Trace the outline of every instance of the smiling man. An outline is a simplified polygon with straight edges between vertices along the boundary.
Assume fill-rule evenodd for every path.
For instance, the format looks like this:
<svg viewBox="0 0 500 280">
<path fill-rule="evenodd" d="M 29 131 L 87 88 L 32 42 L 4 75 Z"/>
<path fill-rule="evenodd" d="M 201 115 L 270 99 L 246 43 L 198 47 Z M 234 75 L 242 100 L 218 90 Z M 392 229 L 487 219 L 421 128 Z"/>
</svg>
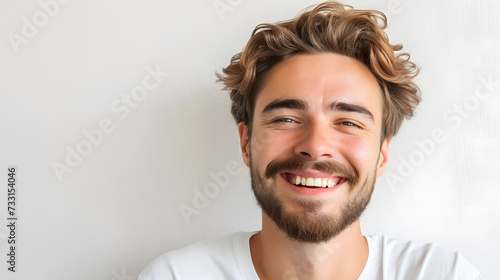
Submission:
<svg viewBox="0 0 500 280">
<path fill-rule="evenodd" d="M 369 202 L 377 177 L 381 176 L 387 163 L 389 142 L 397 132 L 404 118 L 411 117 L 420 100 L 417 87 L 412 80 L 419 71 L 406 54 L 395 54 L 402 46 L 390 45 L 384 32 L 385 18 L 380 12 L 359 10 L 333 2 L 326 2 L 306 11 L 294 19 L 276 24 L 257 25 L 244 51 L 234 57 L 219 78 L 231 92 L 232 113 L 237 122 L 243 159 L 250 169 L 252 189 L 262 210 L 262 231 L 249 233 L 236 233 L 218 240 L 206 241 L 167 253 L 157 259 L 139 276 L 139 280 L 185 279 L 481 279 L 479 272 L 458 253 L 451 253 L 435 245 L 394 239 L 374 235 L 362 236 L 359 219 Z"/>
</svg>

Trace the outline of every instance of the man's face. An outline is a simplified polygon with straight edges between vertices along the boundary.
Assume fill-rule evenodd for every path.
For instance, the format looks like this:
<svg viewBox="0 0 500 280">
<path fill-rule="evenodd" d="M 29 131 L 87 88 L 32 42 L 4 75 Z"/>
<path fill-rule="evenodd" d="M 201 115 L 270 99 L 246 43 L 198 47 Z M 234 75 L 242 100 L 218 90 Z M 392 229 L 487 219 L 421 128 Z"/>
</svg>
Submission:
<svg viewBox="0 0 500 280">
<path fill-rule="evenodd" d="M 251 173 L 253 191 L 265 214 L 269 216 L 279 228 L 292 238 L 304 242 L 320 242 L 329 240 L 358 219 L 370 200 L 376 177 L 382 175 L 387 159 L 388 139 L 380 143 L 381 135 L 382 106 L 381 97 L 376 79 L 366 66 L 354 59 L 335 54 L 297 54 L 277 65 L 269 72 L 266 82 L 256 100 L 251 138 L 244 123 L 239 123 L 240 141 L 244 159 Z"/>
</svg>

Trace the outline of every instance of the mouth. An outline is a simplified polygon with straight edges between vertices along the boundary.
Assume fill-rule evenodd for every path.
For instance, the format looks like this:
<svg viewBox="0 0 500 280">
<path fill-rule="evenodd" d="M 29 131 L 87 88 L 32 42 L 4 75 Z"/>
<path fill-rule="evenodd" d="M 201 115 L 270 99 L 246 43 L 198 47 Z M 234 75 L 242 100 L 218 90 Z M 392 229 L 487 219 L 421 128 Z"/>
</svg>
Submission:
<svg viewBox="0 0 500 280">
<path fill-rule="evenodd" d="M 313 188 L 332 188 L 348 180 L 344 177 L 338 176 L 314 176 L 307 174 L 299 174 L 287 172 L 281 174 L 288 182 L 298 187 Z"/>
</svg>

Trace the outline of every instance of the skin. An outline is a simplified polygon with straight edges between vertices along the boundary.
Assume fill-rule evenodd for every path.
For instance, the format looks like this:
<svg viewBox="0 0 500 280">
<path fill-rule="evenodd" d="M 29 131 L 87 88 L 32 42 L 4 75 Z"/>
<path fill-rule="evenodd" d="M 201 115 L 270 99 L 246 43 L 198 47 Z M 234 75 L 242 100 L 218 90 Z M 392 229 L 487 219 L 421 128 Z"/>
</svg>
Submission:
<svg viewBox="0 0 500 280">
<path fill-rule="evenodd" d="M 262 177 L 265 183 L 258 187 L 269 188 L 285 206 L 287 213 L 304 216 L 311 219 L 339 214 L 342 205 L 362 194 L 370 195 L 374 184 L 362 184 L 368 179 L 381 176 L 386 166 L 389 140 L 385 139 L 381 144 L 382 102 L 378 84 L 370 70 L 359 61 L 337 54 L 297 54 L 276 65 L 269 73 L 266 81 L 256 100 L 251 138 L 246 123 L 238 124 L 240 144 L 244 162 Z M 368 245 L 361 232 L 359 218 L 339 234 L 324 242 L 302 242 L 290 238 L 263 211 L 262 218 L 262 230 L 250 238 L 250 247 L 253 264 L 260 279 L 356 279 L 362 272 L 368 256 Z M 267 179 L 264 174 L 269 163 L 276 159 L 288 159 L 296 156 L 311 162 L 336 161 L 354 168 L 360 179 L 352 186 L 346 181 L 333 188 L 322 189 L 298 188 L 289 183 L 284 172 Z M 286 174 L 296 174 L 309 177 L 338 179 L 339 174 L 326 174 L 317 170 L 286 170 Z M 306 106 L 302 108 L 277 107 L 271 110 L 264 109 L 271 103 L 290 99 L 299 101 Z M 359 111 L 349 112 L 331 108 L 334 102 L 358 105 L 370 114 Z M 316 205 L 313 210 L 305 207 L 303 201 L 307 201 Z"/>
</svg>

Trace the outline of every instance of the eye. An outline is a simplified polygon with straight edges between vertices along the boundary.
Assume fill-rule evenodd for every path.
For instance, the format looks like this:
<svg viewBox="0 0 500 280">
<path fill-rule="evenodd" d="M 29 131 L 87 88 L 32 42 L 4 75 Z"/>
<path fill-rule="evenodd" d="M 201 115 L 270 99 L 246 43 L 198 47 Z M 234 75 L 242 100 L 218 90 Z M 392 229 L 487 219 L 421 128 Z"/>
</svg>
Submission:
<svg viewBox="0 0 500 280">
<path fill-rule="evenodd" d="M 356 125 L 351 122 L 345 121 L 340 123 L 343 125 L 350 126 L 354 126 Z"/>
<path fill-rule="evenodd" d="M 352 122 L 348 121 L 344 121 L 340 123 L 341 125 L 360 128 L 362 127 Z"/>
<path fill-rule="evenodd" d="M 284 117 L 282 118 L 278 118 L 273 120 L 272 122 L 275 123 L 297 123 L 296 121 L 291 118 L 288 118 Z"/>
</svg>

